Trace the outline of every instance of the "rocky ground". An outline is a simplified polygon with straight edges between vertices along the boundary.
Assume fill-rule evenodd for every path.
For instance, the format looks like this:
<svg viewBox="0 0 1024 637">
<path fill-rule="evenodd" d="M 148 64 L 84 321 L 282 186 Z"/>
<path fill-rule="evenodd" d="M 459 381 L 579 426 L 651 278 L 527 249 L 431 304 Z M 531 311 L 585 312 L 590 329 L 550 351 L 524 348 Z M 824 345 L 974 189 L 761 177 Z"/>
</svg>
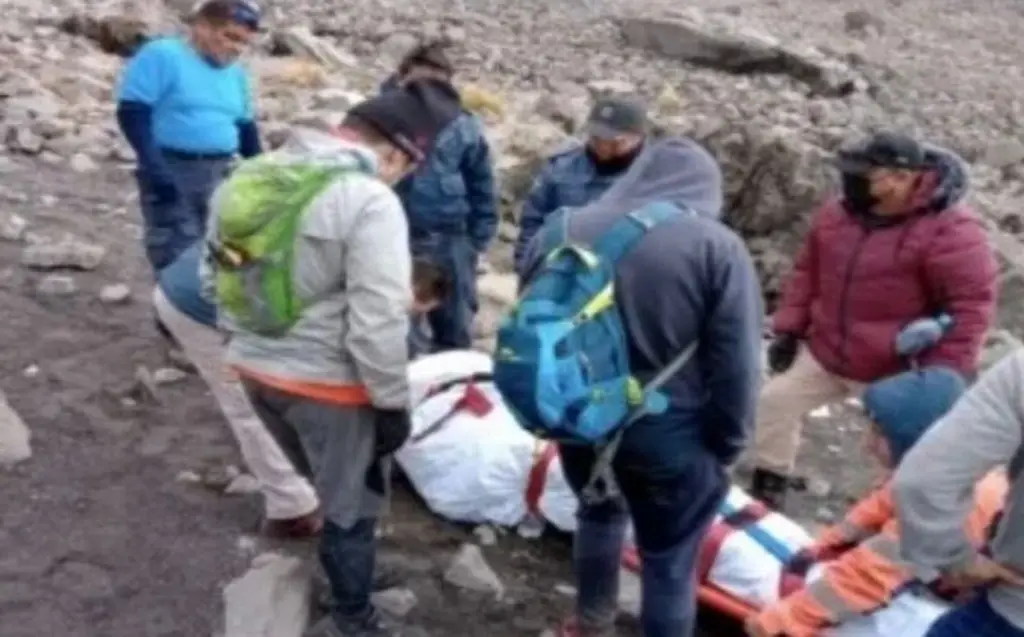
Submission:
<svg viewBox="0 0 1024 637">
<path fill-rule="evenodd" d="M 150 322 L 148 274 L 143 264 L 128 150 L 115 132 L 110 95 L 122 53 L 142 36 L 168 29 L 190 1 L 9 2 L 0 33 L 0 289 L 7 310 L 0 334 L 2 388 L 11 405 L 0 404 L 0 463 L 28 452 L 20 432 L 31 431 L 32 456 L 0 477 L 0 635 L 7 637 L 79 636 L 86 637 L 257 637 L 264 628 L 223 622 L 225 602 L 231 617 L 255 616 L 246 605 L 277 608 L 278 618 L 305 611 L 310 603 L 300 566 L 264 553 L 309 548 L 268 546 L 255 537 L 259 508 L 238 470 L 235 450 L 201 383 L 168 367 Z M 422 35 L 448 38 L 464 71 L 460 79 L 475 108 L 488 120 L 502 170 L 505 219 L 490 264 L 478 336 L 484 346 L 509 292 L 507 277 L 518 201 L 539 158 L 575 130 L 593 94 L 636 91 L 649 98 L 660 126 L 701 139 L 721 161 L 727 177 L 727 221 L 747 238 L 772 299 L 812 205 L 831 185 L 825 160 L 838 144 L 868 130 L 890 127 L 916 131 L 957 150 L 971 163 L 975 202 L 986 217 L 1006 266 L 1000 332 L 993 336 L 993 358 L 1024 330 L 1019 202 L 1024 190 L 1024 142 L 1021 138 L 1020 4 L 1009 0 L 917 0 L 689 2 L 684 9 L 611 0 L 390 2 L 359 0 L 338 5 L 276 1 L 269 7 L 270 29 L 250 63 L 258 80 L 264 130 L 273 142 L 290 123 L 332 121 L 381 79 L 400 53 Z M 387 558 L 408 573 L 408 583 L 383 601 L 401 611 L 435 635 L 535 636 L 569 608 L 564 542 L 525 542 L 503 534 L 457 528 L 433 519 L 401 491 L 386 540 Z M 858 451 L 860 430 L 846 409 L 835 407 L 812 415 L 802 461 L 809 487 L 794 502 L 794 515 L 809 524 L 828 523 L 874 478 Z M 270 594 L 263 583 L 275 579 L 295 585 Z M 465 544 L 482 545 L 489 572 Z M 222 593 L 222 588 L 254 564 L 254 571 Z M 469 575 L 448 572 L 461 563 Z"/>
</svg>

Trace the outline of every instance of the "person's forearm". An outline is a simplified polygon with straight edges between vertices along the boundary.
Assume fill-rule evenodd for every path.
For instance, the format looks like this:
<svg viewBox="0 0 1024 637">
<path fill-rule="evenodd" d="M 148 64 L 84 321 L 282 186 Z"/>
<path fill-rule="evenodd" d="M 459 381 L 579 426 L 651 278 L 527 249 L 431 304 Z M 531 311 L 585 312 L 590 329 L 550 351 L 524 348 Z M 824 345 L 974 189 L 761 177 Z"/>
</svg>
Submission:
<svg viewBox="0 0 1024 637">
<path fill-rule="evenodd" d="M 730 462 L 742 451 L 752 431 L 761 378 L 762 317 L 763 309 L 759 283 L 752 263 L 744 248 L 737 247 L 733 255 L 722 254 L 722 259 L 729 259 L 716 310 L 710 318 L 709 342 L 705 344 L 705 368 L 711 370 L 707 383 L 709 399 L 704 426 L 708 428 L 708 435 L 717 451 L 725 461 Z"/>
<path fill-rule="evenodd" d="M 255 121 L 249 120 L 250 121 L 239 122 L 237 126 L 239 137 L 239 153 L 242 157 L 247 158 L 254 157 L 262 152 L 262 147 L 258 127 Z"/>
<path fill-rule="evenodd" d="M 496 210 L 484 208 L 471 213 L 471 221 L 468 230 L 470 236 L 474 247 L 477 251 L 484 251 L 493 239 L 497 230 L 497 219 Z"/>
<path fill-rule="evenodd" d="M 152 127 L 152 108 L 140 102 L 123 101 L 118 104 L 116 115 L 119 127 L 131 147 L 136 155 L 138 164 L 143 170 L 153 173 L 165 174 L 166 170 L 161 153 L 155 142 Z"/>
</svg>

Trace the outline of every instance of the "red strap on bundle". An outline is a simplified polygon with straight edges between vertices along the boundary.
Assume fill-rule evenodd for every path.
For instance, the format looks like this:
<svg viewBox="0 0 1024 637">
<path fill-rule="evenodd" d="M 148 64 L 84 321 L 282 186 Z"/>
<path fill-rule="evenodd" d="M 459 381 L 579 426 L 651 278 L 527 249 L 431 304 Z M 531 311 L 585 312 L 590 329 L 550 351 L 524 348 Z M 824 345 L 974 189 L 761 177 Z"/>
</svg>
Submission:
<svg viewBox="0 0 1024 637">
<path fill-rule="evenodd" d="M 557 445 L 547 442 L 540 442 L 541 448 L 538 453 L 534 454 L 534 461 L 528 476 L 525 494 L 527 509 L 532 515 L 540 515 L 539 502 L 546 485 L 546 476 L 551 463 L 557 455 Z"/>
</svg>

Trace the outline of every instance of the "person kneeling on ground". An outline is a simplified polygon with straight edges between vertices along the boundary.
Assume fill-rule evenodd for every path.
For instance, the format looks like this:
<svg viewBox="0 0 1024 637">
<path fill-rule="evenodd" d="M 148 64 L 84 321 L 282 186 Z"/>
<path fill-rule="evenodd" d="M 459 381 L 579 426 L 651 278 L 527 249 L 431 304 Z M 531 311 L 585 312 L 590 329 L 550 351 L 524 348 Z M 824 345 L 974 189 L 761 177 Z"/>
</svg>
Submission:
<svg viewBox="0 0 1024 637">
<path fill-rule="evenodd" d="M 318 534 L 322 526 L 316 494 L 309 482 L 298 474 L 253 410 L 239 377 L 224 364 L 225 344 L 224 335 L 216 329 L 217 320 L 216 307 L 200 295 L 200 275 L 201 245 L 196 243 L 180 254 L 173 262 L 158 273 L 158 281 L 153 293 L 153 302 L 158 320 L 210 389 L 236 440 L 247 468 L 258 481 L 265 501 L 266 533 L 276 537 L 306 537 Z"/>
<path fill-rule="evenodd" d="M 899 534 L 891 480 L 887 478 L 881 485 L 858 502 L 842 522 L 826 530 L 812 547 L 801 553 L 789 564 L 789 573 L 803 576 L 814 563 L 825 567 L 817 578 L 780 601 L 765 608 L 748 622 L 747 631 L 753 637 L 784 635 L 791 637 L 812 637 L 823 634 L 827 628 L 873 612 L 886 606 L 914 580 L 914 573 L 898 560 Z M 958 373 L 948 368 L 934 367 L 918 371 L 909 371 L 870 384 L 863 393 L 864 409 L 873 421 L 866 438 L 869 453 L 891 472 L 928 429 L 946 414 L 964 392 L 965 383 Z M 976 485 L 972 512 L 965 526 L 973 544 L 980 547 L 986 542 L 989 529 L 1001 509 L 1007 486 L 1005 474 L 996 470 Z"/>
<path fill-rule="evenodd" d="M 158 282 L 153 293 L 153 303 L 159 322 L 174 341 L 181 346 L 185 357 L 209 387 L 232 431 L 247 466 L 259 483 L 265 501 L 266 533 L 272 537 L 291 538 L 309 537 L 320 533 L 322 522 L 315 492 L 307 480 L 298 474 L 253 410 L 239 377 L 223 364 L 226 348 L 224 334 L 216 329 L 216 308 L 200 294 L 200 271 L 201 246 L 197 243 L 190 247 L 168 266 L 158 273 Z M 442 269 L 427 260 L 417 260 L 413 267 L 413 317 L 421 317 L 445 299 L 448 284 Z"/>
<path fill-rule="evenodd" d="M 240 372 L 253 406 L 298 470 L 311 477 L 322 503 L 325 521 L 318 556 L 330 583 L 335 605 L 330 616 L 310 632 L 320 636 L 383 637 L 403 632 L 381 614 L 370 601 L 376 553 L 375 527 L 387 497 L 391 458 L 410 435 L 407 340 L 413 295 L 408 227 L 401 204 L 391 187 L 412 171 L 426 157 L 437 134 L 461 113 L 457 94 L 436 83 L 414 83 L 353 106 L 337 131 L 297 130 L 278 151 L 242 164 L 213 196 L 207 245 L 209 258 L 203 262 L 204 293 L 216 298 L 221 323 L 231 334 L 226 360 Z"/>
</svg>

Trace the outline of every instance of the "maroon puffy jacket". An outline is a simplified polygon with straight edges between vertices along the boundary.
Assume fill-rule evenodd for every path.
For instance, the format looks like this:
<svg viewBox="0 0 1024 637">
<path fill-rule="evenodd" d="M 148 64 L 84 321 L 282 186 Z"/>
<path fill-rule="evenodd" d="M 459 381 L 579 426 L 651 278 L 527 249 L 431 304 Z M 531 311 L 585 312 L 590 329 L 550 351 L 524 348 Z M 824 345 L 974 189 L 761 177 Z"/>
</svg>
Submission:
<svg viewBox="0 0 1024 637">
<path fill-rule="evenodd" d="M 998 267 L 985 230 L 974 212 L 960 202 L 967 189 L 967 172 L 956 156 L 932 150 L 936 168 L 922 186 L 915 213 L 896 219 L 884 220 L 848 212 L 840 199 L 828 202 L 816 213 L 772 322 L 775 333 L 792 333 L 802 338 L 820 364 L 831 373 L 855 381 L 870 382 L 905 369 L 906 363 L 895 353 L 895 336 L 911 321 L 943 311 L 954 317 L 953 328 L 939 343 L 919 358 L 922 365 L 944 364 L 969 375 L 976 371 L 985 336 L 995 313 Z"/>
</svg>

